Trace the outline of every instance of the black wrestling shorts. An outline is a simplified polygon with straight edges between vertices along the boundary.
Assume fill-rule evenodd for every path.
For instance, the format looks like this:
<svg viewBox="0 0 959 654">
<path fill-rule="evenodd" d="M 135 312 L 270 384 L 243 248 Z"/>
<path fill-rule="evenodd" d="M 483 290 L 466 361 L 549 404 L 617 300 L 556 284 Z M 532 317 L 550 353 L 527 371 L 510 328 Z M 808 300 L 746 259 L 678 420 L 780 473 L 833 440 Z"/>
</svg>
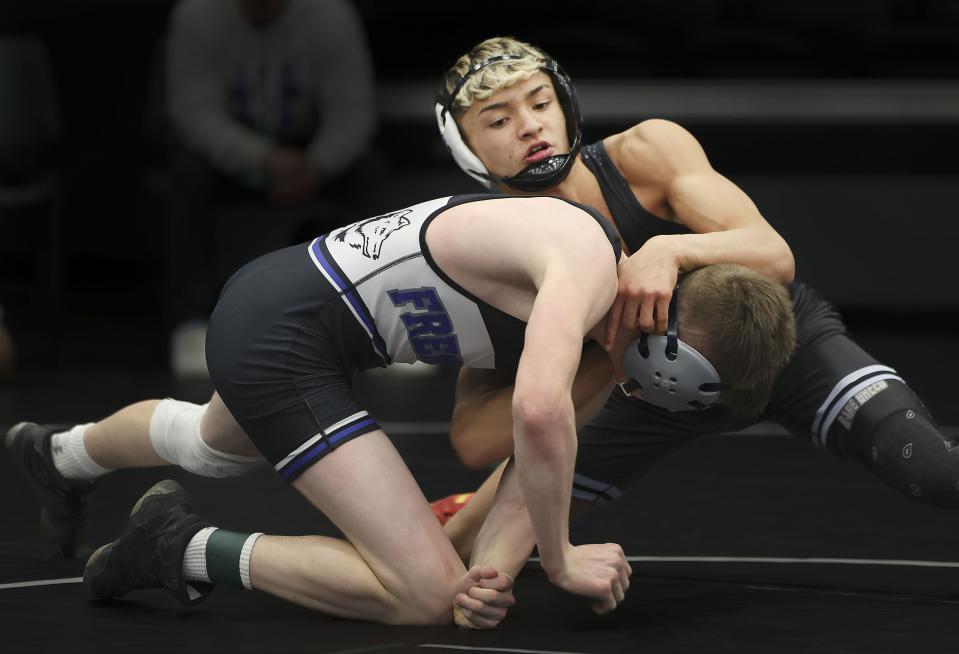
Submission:
<svg viewBox="0 0 959 654">
<path fill-rule="evenodd" d="M 379 428 L 374 419 L 355 403 L 350 381 L 353 370 L 373 366 L 379 360 L 366 334 L 309 256 L 307 243 L 268 254 L 244 266 L 226 283 L 209 323 L 206 344 L 207 363 L 214 386 L 231 413 L 260 451 L 286 481 L 292 481 L 308 467 L 343 443 Z"/>
</svg>

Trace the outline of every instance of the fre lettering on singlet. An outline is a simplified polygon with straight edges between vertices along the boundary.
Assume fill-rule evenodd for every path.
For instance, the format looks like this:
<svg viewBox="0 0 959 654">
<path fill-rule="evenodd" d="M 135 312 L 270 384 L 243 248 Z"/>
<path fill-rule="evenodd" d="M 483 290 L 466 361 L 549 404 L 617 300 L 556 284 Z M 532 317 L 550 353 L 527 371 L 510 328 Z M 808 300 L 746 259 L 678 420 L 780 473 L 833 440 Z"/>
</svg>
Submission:
<svg viewBox="0 0 959 654">
<path fill-rule="evenodd" d="M 407 307 L 411 309 L 399 316 L 406 328 L 409 340 L 418 359 L 428 364 L 438 364 L 461 365 L 463 361 L 457 337 L 453 330 L 453 326 L 445 308 L 441 301 L 435 288 L 430 286 L 410 289 L 394 289 L 387 292 L 394 305 L 399 308 Z"/>
</svg>

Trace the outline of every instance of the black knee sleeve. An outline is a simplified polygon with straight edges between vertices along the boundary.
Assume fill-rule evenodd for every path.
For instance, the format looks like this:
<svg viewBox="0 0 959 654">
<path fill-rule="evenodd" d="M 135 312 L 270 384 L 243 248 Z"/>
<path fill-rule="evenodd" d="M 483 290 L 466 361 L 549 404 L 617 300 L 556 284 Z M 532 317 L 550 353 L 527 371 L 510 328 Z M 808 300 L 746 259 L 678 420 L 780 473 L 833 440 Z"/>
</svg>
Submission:
<svg viewBox="0 0 959 654">
<path fill-rule="evenodd" d="M 959 508 L 959 443 L 945 438 L 917 396 L 906 385 L 890 379 L 885 388 L 871 396 L 864 402 L 857 402 L 855 397 L 844 410 L 851 418 L 848 429 L 843 425 L 837 425 L 835 436 L 843 454 L 858 459 L 884 481 L 902 493 L 918 501 L 945 508 Z"/>
</svg>

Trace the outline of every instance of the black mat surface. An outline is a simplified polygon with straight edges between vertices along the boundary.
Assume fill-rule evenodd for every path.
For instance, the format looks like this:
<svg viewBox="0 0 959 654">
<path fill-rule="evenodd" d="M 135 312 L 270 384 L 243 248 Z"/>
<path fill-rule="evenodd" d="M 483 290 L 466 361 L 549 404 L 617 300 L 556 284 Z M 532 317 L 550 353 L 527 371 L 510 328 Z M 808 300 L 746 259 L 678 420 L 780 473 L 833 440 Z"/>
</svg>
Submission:
<svg viewBox="0 0 959 654">
<path fill-rule="evenodd" d="M 585 602 L 555 590 L 533 563 L 517 580 L 517 606 L 495 632 L 460 632 L 453 628 L 399 628 L 333 619 L 261 594 L 219 588 L 203 606 L 187 611 L 163 592 L 141 592 L 112 603 L 90 602 L 78 583 L 5 589 L 4 584 L 79 576 L 82 561 L 49 561 L 38 547 L 37 505 L 4 456 L 0 460 L 0 617 L 3 652 L 379 652 L 479 651 L 604 652 L 959 652 L 959 515 L 919 505 L 897 495 L 854 464 L 840 461 L 792 437 L 755 432 L 703 438 L 669 457 L 629 486 L 624 499 L 596 510 L 573 525 L 574 542 L 617 541 L 635 558 L 633 586 L 625 603 L 610 616 L 594 616 Z M 191 494 L 198 509 L 220 526 L 287 534 L 336 534 L 334 527 L 267 469 L 237 480 L 205 480 L 167 469 L 116 472 L 103 480 L 96 490 L 90 527 L 91 545 L 113 539 L 135 499 L 153 482 L 168 475 L 180 480 Z M 443 434 L 410 433 L 393 437 L 428 497 L 471 488 L 484 476 L 457 466 Z M 88 414 L 77 400 L 44 404 L 59 393 L 51 381 L 46 399 L 25 393 L 18 408 L 7 394 L 5 410 L 20 408 L 35 418 L 40 408 L 56 420 L 85 419 L 107 410 L 107 398 L 87 400 Z M 161 378 L 124 377 L 125 389 L 112 393 L 121 402 L 169 391 Z M 875 563 L 809 562 L 808 558 L 871 560 Z M 704 557 L 726 557 L 733 560 L 705 561 Z"/>
</svg>

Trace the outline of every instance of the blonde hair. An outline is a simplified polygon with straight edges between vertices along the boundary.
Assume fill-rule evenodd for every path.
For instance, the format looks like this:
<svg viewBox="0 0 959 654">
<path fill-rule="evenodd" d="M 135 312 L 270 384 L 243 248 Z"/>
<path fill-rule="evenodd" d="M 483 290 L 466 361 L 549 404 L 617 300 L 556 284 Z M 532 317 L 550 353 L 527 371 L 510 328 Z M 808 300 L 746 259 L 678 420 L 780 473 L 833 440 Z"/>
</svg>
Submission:
<svg viewBox="0 0 959 654">
<path fill-rule="evenodd" d="M 679 290 L 677 317 L 680 338 L 701 352 L 716 369 L 722 381 L 721 401 L 743 415 L 754 416 L 759 415 L 768 403 L 776 379 L 791 357 L 796 343 L 796 327 L 792 303 L 785 286 L 744 267 L 733 264 L 715 264 L 684 274 Z"/>
<path fill-rule="evenodd" d="M 468 53 L 460 57 L 445 75 L 440 91 L 441 96 L 449 97 L 456 85 L 471 68 L 493 57 L 506 56 L 520 57 L 498 62 L 483 69 L 471 76 L 457 92 L 452 110 L 456 114 L 466 111 L 475 101 L 486 99 L 496 92 L 528 79 L 540 71 L 548 56 L 540 49 L 511 37 L 495 37 L 486 40 L 477 45 Z"/>
</svg>

